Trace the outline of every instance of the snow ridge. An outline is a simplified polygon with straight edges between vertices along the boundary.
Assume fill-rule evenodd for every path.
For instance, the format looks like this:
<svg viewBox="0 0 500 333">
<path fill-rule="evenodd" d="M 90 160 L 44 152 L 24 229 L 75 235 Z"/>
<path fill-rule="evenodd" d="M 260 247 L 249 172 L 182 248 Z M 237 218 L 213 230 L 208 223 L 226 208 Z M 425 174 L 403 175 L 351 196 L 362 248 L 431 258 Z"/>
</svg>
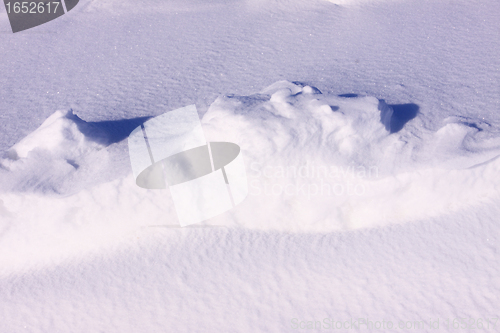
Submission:
<svg viewBox="0 0 500 333">
<path fill-rule="evenodd" d="M 500 141 L 487 121 L 457 117 L 448 118 L 440 129 L 433 131 L 422 126 L 417 105 L 391 105 L 374 97 L 349 94 L 339 96 L 323 94 L 315 87 L 297 82 L 280 81 L 254 95 L 246 96 L 227 95 L 219 97 L 203 116 L 202 123 L 207 141 L 227 141 L 236 143 L 241 147 L 249 183 L 249 197 L 233 210 L 209 220 L 204 224 L 267 230 L 306 232 L 322 232 L 382 226 L 440 216 L 462 210 L 497 198 L 500 185 L 497 175 L 500 170 Z M 148 118 L 142 118 L 92 123 L 82 120 L 71 111 L 57 111 L 36 130 L 11 148 L 1 162 L 0 214 L 3 222 L 0 262 L 6 267 L 41 261 L 51 260 L 116 243 L 139 228 L 154 225 L 178 225 L 176 213 L 168 190 L 147 190 L 137 187 L 131 174 L 125 139 L 130 132 Z"/>
</svg>

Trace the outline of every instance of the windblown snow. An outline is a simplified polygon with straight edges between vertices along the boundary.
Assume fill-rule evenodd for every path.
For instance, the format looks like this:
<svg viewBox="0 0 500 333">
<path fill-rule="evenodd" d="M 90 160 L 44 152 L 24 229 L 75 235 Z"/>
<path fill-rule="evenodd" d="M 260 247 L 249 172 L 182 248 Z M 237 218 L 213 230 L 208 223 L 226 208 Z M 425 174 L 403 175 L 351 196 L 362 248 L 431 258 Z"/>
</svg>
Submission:
<svg viewBox="0 0 500 333">
<path fill-rule="evenodd" d="M 478 119 L 448 118 L 437 131 L 426 129 L 420 121 L 418 112 L 413 105 L 394 109 L 382 100 L 368 96 L 322 94 L 316 87 L 281 80 L 255 95 L 245 96 L 226 95 L 219 97 L 202 117 L 202 124 L 208 141 L 230 141 L 240 145 L 245 162 L 249 186 L 249 197 L 234 209 L 207 221 L 207 225 L 220 225 L 264 230 L 325 232 L 379 226 L 436 217 L 487 202 L 497 197 L 500 181 L 496 176 L 500 169 L 500 137 L 491 132 L 487 121 Z M 123 140 L 115 143 L 112 122 L 107 125 L 86 123 L 70 110 L 55 112 L 37 129 L 11 148 L 2 160 L 1 185 L 2 215 L 8 222 L 4 231 L 1 260 L 5 267 L 16 253 L 24 253 L 31 260 L 47 258 L 58 253 L 78 253 L 89 245 L 113 243 L 139 227 L 159 225 L 178 225 L 177 216 L 168 190 L 145 190 L 135 185 Z M 113 181 L 96 181 L 96 174 L 116 174 Z M 51 253 L 39 252 L 40 247 Z"/>
</svg>

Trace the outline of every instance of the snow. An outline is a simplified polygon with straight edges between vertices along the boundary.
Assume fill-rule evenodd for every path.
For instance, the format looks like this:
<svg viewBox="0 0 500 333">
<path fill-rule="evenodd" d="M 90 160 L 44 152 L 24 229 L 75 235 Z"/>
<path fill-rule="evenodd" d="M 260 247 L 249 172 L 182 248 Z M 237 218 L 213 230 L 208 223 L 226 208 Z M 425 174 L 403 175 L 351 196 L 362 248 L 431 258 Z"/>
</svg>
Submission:
<svg viewBox="0 0 500 333">
<path fill-rule="evenodd" d="M 140 4 L 128 1 L 97 0 L 80 2 L 69 14 L 42 26 L 11 35 L 5 13 L 0 5 L 0 86 L 0 278 L 0 332 L 281 332 L 298 330 L 293 321 L 305 324 L 330 318 L 343 321 L 361 318 L 374 321 L 425 321 L 422 331 L 431 330 L 429 322 L 440 319 L 440 331 L 455 331 L 444 323 L 459 317 L 482 319 L 498 317 L 495 304 L 499 303 L 498 220 L 500 135 L 499 130 L 500 83 L 498 3 L 492 0 L 474 4 L 464 1 L 228 1 L 147 1 Z M 238 143 L 245 163 L 250 193 L 246 200 L 234 209 L 198 225 L 180 228 L 169 190 L 148 190 L 138 187 L 132 174 L 126 138 L 133 130 L 152 117 L 193 103 L 197 106 L 206 140 Z"/>
<path fill-rule="evenodd" d="M 7 154 L 14 160 L 28 157 L 29 153 L 37 149 L 46 151 L 51 154 L 65 158 L 75 158 L 84 154 L 93 147 L 89 145 L 82 131 L 78 129 L 78 125 L 77 118 L 73 115 L 71 111 L 67 112 L 56 111 L 55 113 L 45 120 L 37 130 L 31 133 L 10 149 Z"/>
</svg>

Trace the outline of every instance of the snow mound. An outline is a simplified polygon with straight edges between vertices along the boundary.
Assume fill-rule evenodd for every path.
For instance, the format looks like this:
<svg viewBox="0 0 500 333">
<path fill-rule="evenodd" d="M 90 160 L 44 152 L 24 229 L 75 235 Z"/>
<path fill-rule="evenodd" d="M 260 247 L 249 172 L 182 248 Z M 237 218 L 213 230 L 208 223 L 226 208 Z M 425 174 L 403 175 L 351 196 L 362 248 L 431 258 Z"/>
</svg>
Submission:
<svg viewBox="0 0 500 333">
<path fill-rule="evenodd" d="M 83 122 L 71 111 L 57 111 L 44 121 L 40 127 L 11 148 L 8 153 L 9 157 L 15 160 L 28 157 L 28 154 L 37 150 L 43 150 L 57 157 L 66 158 L 74 158 L 99 147 L 95 142 L 88 140 L 78 126 Z"/>
<path fill-rule="evenodd" d="M 136 231 L 138 226 L 159 218 L 158 214 L 168 213 L 168 207 L 163 206 L 161 193 L 144 193 L 137 188 L 130 174 L 130 167 L 125 140 L 132 130 L 149 118 L 147 117 L 114 121 L 86 122 L 69 110 L 55 112 L 35 130 L 11 148 L 0 162 L 0 254 L 0 265 L 5 271 L 58 261 L 67 257 L 89 252 L 103 246 L 116 244 L 117 239 Z"/>
<path fill-rule="evenodd" d="M 108 177 L 120 169 L 120 165 L 113 165 L 114 159 L 119 158 L 119 148 L 116 144 L 127 137 L 130 131 L 148 118 L 129 119 L 116 121 L 87 122 L 78 117 L 72 110 L 58 110 L 43 122 L 38 128 L 8 150 L 3 159 L 0 159 L 0 191 L 5 191 L 37 192 L 45 195 L 50 194 L 61 194 L 68 195 L 93 185 L 98 178 L 100 182 L 112 180 Z"/>
<path fill-rule="evenodd" d="M 245 201 L 230 211 L 207 221 L 202 224 L 270 230 L 319 232 L 381 226 L 438 216 L 465 209 L 499 197 L 500 140 L 495 129 L 484 120 L 452 117 L 446 119 L 433 130 L 426 127 L 416 104 L 390 105 L 374 97 L 349 94 L 339 96 L 323 94 L 316 88 L 305 84 L 282 81 L 274 84 L 257 94 L 248 96 L 222 95 L 212 104 L 201 120 L 207 141 L 232 141 L 240 146 L 246 169 L 250 193 Z M 148 118 L 142 118 L 94 123 L 86 122 L 71 112 L 58 111 L 46 120 L 39 128 L 15 145 L 1 162 L 0 177 L 0 267 L 23 266 L 29 262 L 56 261 L 69 255 L 78 255 L 132 237 L 138 228 L 162 225 L 178 226 L 177 214 L 168 190 L 146 190 L 136 186 L 131 171 L 125 137 Z"/>
<path fill-rule="evenodd" d="M 412 104 L 391 106 L 373 97 L 350 94 L 339 96 L 322 95 L 316 88 L 298 83 L 279 82 L 253 96 L 224 96 L 215 101 L 203 118 L 208 139 L 212 141 L 231 141 L 240 145 L 247 162 L 250 191 L 249 198 L 239 207 L 230 213 L 232 220 L 242 226 L 288 230 L 314 230 L 319 231 L 376 226 L 420 219 L 444 214 L 473 205 L 497 195 L 500 183 L 496 176 L 500 167 L 500 141 L 485 121 L 449 117 L 438 131 L 427 130 L 419 116 L 418 106 Z M 228 217 L 220 217 L 218 223 Z"/>
</svg>

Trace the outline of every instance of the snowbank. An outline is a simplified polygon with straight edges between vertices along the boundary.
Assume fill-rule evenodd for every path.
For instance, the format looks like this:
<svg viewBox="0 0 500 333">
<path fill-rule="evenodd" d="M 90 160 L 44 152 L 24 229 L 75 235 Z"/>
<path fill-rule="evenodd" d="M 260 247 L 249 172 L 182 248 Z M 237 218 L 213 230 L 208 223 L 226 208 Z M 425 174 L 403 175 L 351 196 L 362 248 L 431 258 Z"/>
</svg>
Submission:
<svg viewBox="0 0 500 333">
<path fill-rule="evenodd" d="M 243 226 L 288 230 L 310 230 L 321 231 L 382 225 L 425 218 L 449 213 L 497 195 L 500 183 L 495 176 L 500 167 L 498 138 L 486 133 L 490 126 L 484 121 L 450 117 L 438 131 L 426 130 L 416 112 L 414 120 L 406 117 L 400 105 L 395 109 L 373 97 L 349 95 L 343 97 L 322 95 L 316 88 L 287 82 L 279 82 L 254 96 L 224 96 L 214 102 L 203 119 L 208 139 L 232 141 L 240 145 L 246 158 L 249 175 L 250 196 L 240 207 L 232 212 L 232 221 Z M 402 127 L 402 119 L 408 122 Z"/>
<path fill-rule="evenodd" d="M 427 130 L 421 122 L 417 105 L 391 106 L 373 97 L 352 95 L 336 96 L 323 94 L 317 89 L 307 85 L 283 81 L 275 83 L 258 94 L 247 96 L 221 95 L 201 118 L 207 140 L 233 142 L 240 145 L 246 166 L 250 192 L 246 200 L 231 211 L 207 221 L 205 225 L 220 225 L 267 230 L 319 232 L 381 226 L 443 215 L 496 198 L 500 183 L 497 176 L 500 168 L 500 142 L 485 120 L 448 118 L 438 131 Z M 138 228 L 159 225 L 177 225 L 177 217 L 168 190 L 145 190 L 135 185 L 131 172 L 125 143 L 127 134 L 147 118 L 95 123 L 85 122 L 71 112 L 57 111 L 35 131 L 15 145 L 1 161 L 0 184 L 0 213 L 1 219 L 0 266 L 5 268 L 50 260 L 56 261 L 69 255 L 79 255 L 105 245 L 109 246 L 132 235 Z"/>
</svg>

